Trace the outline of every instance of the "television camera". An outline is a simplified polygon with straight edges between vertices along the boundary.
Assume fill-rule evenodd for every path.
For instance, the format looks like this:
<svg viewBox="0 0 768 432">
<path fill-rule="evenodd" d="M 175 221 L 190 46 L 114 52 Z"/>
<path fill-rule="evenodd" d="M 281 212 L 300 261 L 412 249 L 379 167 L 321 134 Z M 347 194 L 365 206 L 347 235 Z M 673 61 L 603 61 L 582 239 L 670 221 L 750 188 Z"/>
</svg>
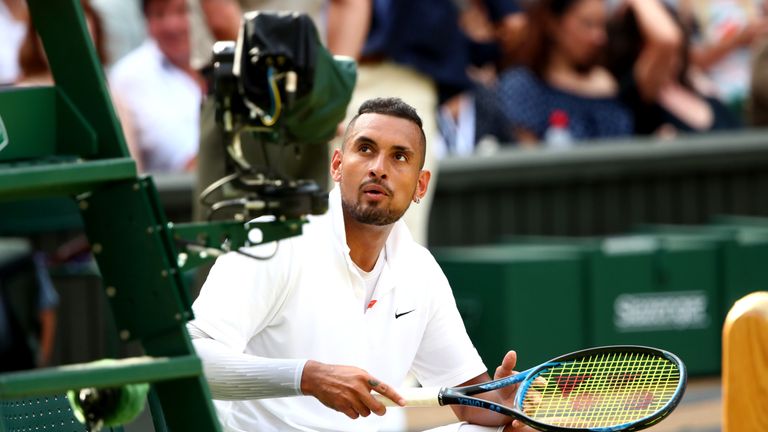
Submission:
<svg viewBox="0 0 768 432">
<path fill-rule="evenodd" d="M 213 86 L 216 125 L 221 134 L 225 152 L 218 153 L 223 160 L 201 162 L 202 176 L 206 163 L 224 165 L 224 175 L 215 179 L 199 195 L 209 220 L 233 219 L 247 221 L 266 214 L 280 219 L 296 219 L 308 214 L 321 214 L 327 210 L 327 177 L 313 173 L 328 173 L 327 144 L 335 135 L 339 122 L 344 118 L 356 78 L 355 64 L 352 59 L 332 56 L 322 45 L 313 22 L 307 15 L 294 12 L 252 12 L 245 14 L 237 41 L 217 42 L 214 47 Z"/>
</svg>

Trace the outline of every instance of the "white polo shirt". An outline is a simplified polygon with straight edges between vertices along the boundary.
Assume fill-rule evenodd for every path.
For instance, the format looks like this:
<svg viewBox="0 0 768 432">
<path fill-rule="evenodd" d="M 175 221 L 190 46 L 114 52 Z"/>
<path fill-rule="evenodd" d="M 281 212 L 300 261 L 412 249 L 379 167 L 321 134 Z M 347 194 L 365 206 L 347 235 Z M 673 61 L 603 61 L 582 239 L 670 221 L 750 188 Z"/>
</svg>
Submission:
<svg viewBox="0 0 768 432">
<path fill-rule="evenodd" d="M 132 121 L 144 170 L 151 172 L 182 172 L 185 167 L 197 154 L 199 137 L 199 115 L 202 98 L 202 90 L 192 77 L 168 61 L 152 39 L 148 39 L 140 46 L 118 61 L 112 68 L 109 74 L 109 84 L 112 91 L 119 97 Z"/>
<path fill-rule="evenodd" d="M 372 298 L 376 303 L 368 310 L 362 307 L 366 295 L 364 282 L 350 258 L 346 241 L 339 192 L 337 187 L 330 195 L 330 208 L 327 214 L 311 218 L 302 236 L 281 241 L 273 258 L 264 262 L 232 252 L 218 259 L 193 307 L 196 318 L 193 322 L 199 329 L 238 352 L 279 359 L 313 359 L 324 363 L 357 366 L 390 385 L 399 386 L 411 370 L 424 386 L 456 386 L 487 371 L 467 335 L 446 278 L 430 253 L 414 241 L 402 220 L 396 223 L 386 243 L 386 261 Z M 328 408 L 311 396 L 292 397 L 215 403 L 225 430 L 234 431 L 372 431 L 376 430 L 381 418 L 375 415 L 354 420 Z M 252 254 L 271 255 L 275 244 L 250 249 Z"/>
</svg>

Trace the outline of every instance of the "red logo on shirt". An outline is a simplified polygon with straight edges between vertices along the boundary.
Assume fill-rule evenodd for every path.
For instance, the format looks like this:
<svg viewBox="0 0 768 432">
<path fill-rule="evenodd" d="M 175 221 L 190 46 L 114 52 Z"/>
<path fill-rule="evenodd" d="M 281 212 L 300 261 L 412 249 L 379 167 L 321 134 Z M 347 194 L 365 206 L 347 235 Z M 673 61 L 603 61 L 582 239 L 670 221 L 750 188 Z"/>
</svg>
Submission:
<svg viewBox="0 0 768 432">
<path fill-rule="evenodd" d="M 370 309 L 376 304 L 377 300 L 371 300 L 367 306 L 367 309 Z"/>
</svg>

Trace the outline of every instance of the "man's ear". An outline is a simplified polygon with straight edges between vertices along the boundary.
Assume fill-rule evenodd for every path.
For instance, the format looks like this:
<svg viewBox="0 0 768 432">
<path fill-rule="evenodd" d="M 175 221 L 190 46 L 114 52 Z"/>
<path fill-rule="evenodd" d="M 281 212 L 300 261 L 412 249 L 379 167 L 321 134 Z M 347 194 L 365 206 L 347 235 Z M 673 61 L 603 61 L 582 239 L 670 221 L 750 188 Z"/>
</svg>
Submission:
<svg viewBox="0 0 768 432">
<path fill-rule="evenodd" d="M 341 182 L 342 171 L 341 167 L 342 163 L 342 155 L 341 149 L 335 149 L 331 159 L 330 171 L 331 177 L 334 182 Z"/>
<path fill-rule="evenodd" d="M 428 189 L 429 183 L 431 176 L 431 172 L 428 170 L 421 170 L 417 182 L 417 186 L 414 195 L 413 199 L 417 202 L 421 200 L 426 194 Z"/>
</svg>

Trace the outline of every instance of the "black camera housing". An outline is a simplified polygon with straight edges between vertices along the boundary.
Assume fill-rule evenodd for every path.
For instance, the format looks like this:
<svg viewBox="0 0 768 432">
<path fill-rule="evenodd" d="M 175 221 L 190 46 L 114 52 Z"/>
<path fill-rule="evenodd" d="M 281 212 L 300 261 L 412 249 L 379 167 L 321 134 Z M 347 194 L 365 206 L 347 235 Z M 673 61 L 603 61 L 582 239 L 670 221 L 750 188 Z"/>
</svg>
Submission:
<svg viewBox="0 0 768 432">
<path fill-rule="evenodd" d="M 327 209 L 326 185 L 300 175 L 286 175 L 279 163 L 292 163 L 292 157 L 302 158 L 303 146 L 320 146 L 327 150 L 328 131 L 341 121 L 354 84 L 354 67 L 350 78 L 348 61 L 333 59 L 320 42 L 313 22 L 307 15 L 294 12 L 250 12 L 245 15 L 238 40 L 216 42 L 213 53 L 213 95 L 216 106 L 215 118 L 224 136 L 226 172 L 230 174 L 226 184 L 230 192 L 225 194 L 226 199 L 210 205 L 213 213 L 227 208 L 226 217 L 233 211 L 240 213 L 239 218 L 251 218 L 266 214 L 289 218 L 324 213 Z M 275 146 L 282 148 L 286 156 L 275 157 Z M 315 88 L 319 74 L 324 88 Z M 327 107 L 335 108 L 342 101 L 344 105 L 330 112 Z M 315 162 L 327 164 L 327 157 Z"/>
</svg>

